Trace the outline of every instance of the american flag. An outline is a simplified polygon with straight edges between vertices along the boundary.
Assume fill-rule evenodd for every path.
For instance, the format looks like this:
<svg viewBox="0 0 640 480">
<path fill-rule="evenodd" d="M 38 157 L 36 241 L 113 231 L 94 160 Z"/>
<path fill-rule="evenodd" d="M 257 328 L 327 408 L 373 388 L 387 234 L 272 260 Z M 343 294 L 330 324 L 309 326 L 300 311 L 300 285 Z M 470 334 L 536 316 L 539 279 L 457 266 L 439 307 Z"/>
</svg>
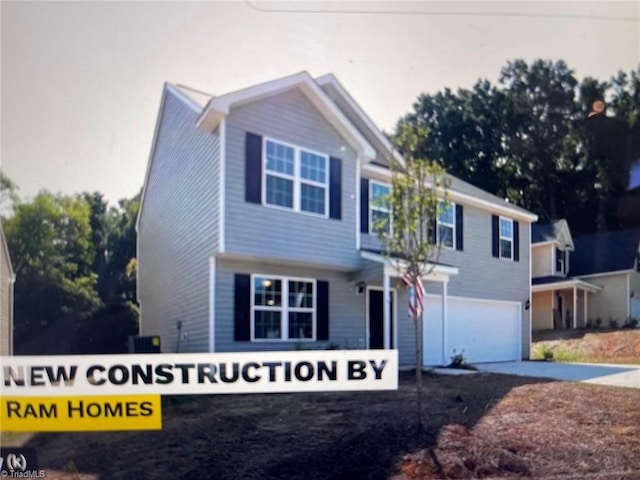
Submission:
<svg viewBox="0 0 640 480">
<path fill-rule="evenodd" d="M 415 274 L 408 270 L 403 276 L 402 280 L 409 289 L 409 318 L 417 318 L 421 316 L 423 310 L 424 288 L 421 276 Z M 415 277 L 415 286 L 413 280 Z"/>
</svg>

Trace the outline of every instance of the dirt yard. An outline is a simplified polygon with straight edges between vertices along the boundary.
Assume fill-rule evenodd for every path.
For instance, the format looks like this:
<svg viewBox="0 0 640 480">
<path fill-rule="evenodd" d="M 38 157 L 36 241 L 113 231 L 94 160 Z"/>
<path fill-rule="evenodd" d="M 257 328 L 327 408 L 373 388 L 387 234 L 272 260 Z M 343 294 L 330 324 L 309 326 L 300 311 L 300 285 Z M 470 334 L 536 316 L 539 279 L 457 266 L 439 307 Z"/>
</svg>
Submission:
<svg viewBox="0 0 640 480">
<path fill-rule="evenodd" d="M 50 434 L 38 434 L 25 441 L 19 436 L 4 435 L 3 445 L 22 443 L 37 449 L 41 467 L 47 469 L 47 478 L 80 480 L 193 478 L 202 479 L 382 479 L 405 480 L 441 478 L 550 477 L 640 479 L 640 391 L 571 383 L 545 382 L 527 378 L 482 374 L 459 376 L 424 375 L 424 433 L 418 437 L 414 434 L 415 396 L 411 375 L 402 373 L 400 390 L 389 392 L 210 396 L 165 398 L 162 432 Z"/>
<path fill-rule="evenodd" d="M 553 351 L 554 359 L 558 361 L 628 364 L 640 364 L 640 328 L 631 330 L 620 330 L 599 332 L 591 330 L 573 330 L 534 332 L 534 341 L 531 349 L 533 358 L 541 357 L 544 351 Z"/>
</svg>

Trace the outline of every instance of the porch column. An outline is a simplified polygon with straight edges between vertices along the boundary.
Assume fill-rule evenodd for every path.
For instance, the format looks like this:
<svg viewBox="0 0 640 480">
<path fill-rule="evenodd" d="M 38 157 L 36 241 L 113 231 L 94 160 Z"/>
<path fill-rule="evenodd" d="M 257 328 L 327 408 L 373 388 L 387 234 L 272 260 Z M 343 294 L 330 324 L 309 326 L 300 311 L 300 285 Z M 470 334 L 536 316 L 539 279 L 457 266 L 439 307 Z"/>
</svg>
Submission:
<svg viewBox="0 0 640 480">
<path fill-rule="evenodd" d="M 584 293 L 584 325 L 586 326 L 588 319 L 588 303 L 587 299 L 588 295 L 588 292 L 585 288 Z"/>
<path fill-rule="evenodd" d="M 446 343 L 447 335 L 447 302 L 448 290 L 447 288 L 448 284 L 447 280 L 442 283 L 442 359 L 443 365 L 447 365 L 447 341 Z"/>
<path fill-rule="evenodd" d="M 573 291 L 573 328 L 577 330 L 577 288 L 574 284 Z"/>
<path fill-rule="evenodd" d="M 383 339 L 384 349 L 391 349 L 390 340 L 390 328 L 391 324 L 390 320 L 391 304 L 390 276 L 385 272 L 383 276 L 383 332 L 384 330 Z"/>
</svg>

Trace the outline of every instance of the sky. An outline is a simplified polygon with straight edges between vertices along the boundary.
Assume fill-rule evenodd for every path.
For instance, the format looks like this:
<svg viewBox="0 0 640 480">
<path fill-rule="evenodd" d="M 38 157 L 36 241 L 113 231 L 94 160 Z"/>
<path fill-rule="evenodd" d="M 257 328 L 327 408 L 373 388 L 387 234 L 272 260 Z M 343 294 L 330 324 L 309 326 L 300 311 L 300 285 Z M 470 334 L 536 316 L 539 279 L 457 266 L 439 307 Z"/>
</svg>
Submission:
<svg viewBox="0 0 640 480">
<path fill-rule="evenodd" d="M 398 119 L 410 111 L 419 94 L 472 86 L 479 77 L 495 82 L 502 67 L 515 58 L 564 60 L 580 79 L 588 75 L 605 81 L 620 70 L 630 71 L 640 66 L 640 2 L 401 2 L 277 2 L 260 0 L 248 2 L 0 2 L 0 169 L 16 183 L 23 198 L 32 196 L 42 189 L 69 194 L 84 191 L 101 191 L 110 202 L 136 194 L 143 184 L 164 82 L 181 83 L 217 95 L 305 70 L 315 77 L 333 72 L 378 127 L 390 132 Z"/>
</svg>

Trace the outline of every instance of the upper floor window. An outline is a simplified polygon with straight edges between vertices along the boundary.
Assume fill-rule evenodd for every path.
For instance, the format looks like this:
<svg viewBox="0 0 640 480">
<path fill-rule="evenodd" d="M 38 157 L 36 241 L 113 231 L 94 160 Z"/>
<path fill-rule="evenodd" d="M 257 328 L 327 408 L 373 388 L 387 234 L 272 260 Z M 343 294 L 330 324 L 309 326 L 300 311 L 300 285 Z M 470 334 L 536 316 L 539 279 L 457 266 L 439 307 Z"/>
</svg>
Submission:
<svg viewBox="0 0 640 480">
<path fill-rule="evenodd" d="M 567 251 L 556 248 L 556 273 L 567 274 Z"/>
<path fill-rule="evenodd" d="M 390 192 L 390 185 L 371 180 L 369 190 L 369 229 L 371 234 L 376 234 L 379 227 L 384 233 L 389 234 L 391 231 L 391 217 L 388 199 Z"/>
<path fill-rule="evenodd" d="M 455 214 L 455 205 L 451 204 L 445 205 L 441 203 L 438 208 L 440 212 L 437 219 L 437 236 L 436 240 L 438 244 L 446 247 L 453 248 L 455 247 L 455 237 L 456 239 L 455 230 L 456 221 Z"/>
<path fill-rule="evenodd" d="M 296 278 L 289 278 L 273 276 L 254 275 L 252 285 L 252 340 L 314 340 L 316 335 L 316 294 L 315 281 L 310 279 Z"/>
<path fill-rule="evenodd" d="M 499 254 L 500 258 L 513 259 L 513 220 L 501 217 L 500 216 L 499 223 Z"/>
<path fill-rule="evenodd" d="M 325 216 L 327 216 L 328 208 L 328 156 L 269 139 L 265 139 L 263 204 Z"/>
</svg>

